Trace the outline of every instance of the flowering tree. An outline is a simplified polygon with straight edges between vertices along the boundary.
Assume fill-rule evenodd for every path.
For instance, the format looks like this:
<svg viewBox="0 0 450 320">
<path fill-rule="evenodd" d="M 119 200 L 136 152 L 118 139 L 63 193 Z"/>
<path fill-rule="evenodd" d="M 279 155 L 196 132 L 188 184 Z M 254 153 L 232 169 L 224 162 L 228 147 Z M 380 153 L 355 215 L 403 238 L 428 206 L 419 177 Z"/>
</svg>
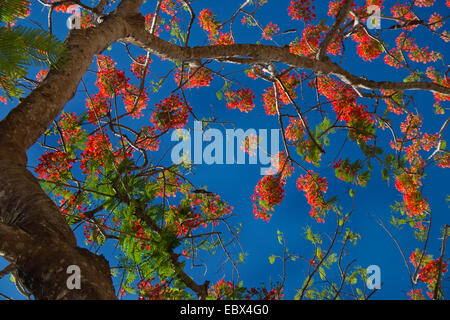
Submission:
<svg viewBox="0 0 450 320">
<path fill-rule="evenodd" d="M 217 13 L 208 7 L 209 1 L 153 0 L 91 1 L 66 1 L 40 0 L 32 5 L 24 2 L 33 12 L 46 8 L 49 34 L 55 29 L 52 19 L 77 5 L 81 28 L 71 29 L 65 40 L 66 56 L 57 68 L 39 71 L 35 80 L 23 75 L 15 84 L 29 90 L 21 101 L 3 101 L 14 107 L 0 123 L 0 252 L 11 263 L 0 275 L 12 272 L 19 289 L 38 299 L 110 299 L 136 292 L 141 299 L 282 299 L 287 278 L 300 282 L 295 299 L 369 299 L 378 288 L 366 291 L 367 272 L 346 256 L 350 246 L 362 238 L 350 223 L 357 202 L 356 192 L 363 192 L 376 172 L 381 172 L 387 190 L 398 192 L 400 201 L 392 204 L 391 224 L 405 227 L 422 245 L 406 253 L 381 219 L 379 223 L 397 246 L 406 266 L 405 277 L 410 279 L 410 299 L 443 298 L 442 284 L 447 268 L 445 249 L 449 228 L 445 223 L 431 234 L 432 215 L 446 214 L 434 211 L 422 187 L 427 169 L 450 167 L 450 158 L 444 138 L 449 118 L 444 118 L 450 94 L 450 84 L 443 54 L 428 46 L 450 39 L 443 26 L 446 18 L 436 6 L 448 9 L 450 1 L 412 0 L 395 2 L 386 0 L 328 1 L 323 18 L 315 7 L 319 1 L 305 0 L 277 1 L 277 7 L 293 27 L 289 29 L 259 13 L 271 0 L 229 1 L 230 12 Z M 329 224 L 336 230 L 328 237 L 306 226 L 305 237 L 313 246 L 300 254 L 290 253 L 284 233 L 277 232 L 283 254 L 269 256 L 269 263 L 283 262 L 282 281 L 251 288 L 236 275 L 246 255 L 239 242 L 239 226 L 234 223 L 232 202 L 191 182 L 193 165 L 187 161 L 177 165 L 164 163 L 153 155 L 165 147 L 164 138 L 174 129 L 187 128 L 192 118 L 210 126 L 226 122 L 190 103 L 188 93 L 211 89 L 215 82 L 223 84 L 216 101 L 233 112 L 251 113 L 261 108 L 280 128 L 283 147 L 275 159 L 277 169 L 262 177 L 249 197 L 255 218 L 269 222 L 286 197 L 286 186 L 292 178 L 296 184 L 299 198 L 305 196 L 312 224 Z M 202 254 L 223 251 L 232 274 L 216 282 L 194 280 L 187 266 L 202 264 Z M 352 70 L 345 59 L 381 64 L 388 72 L 405 75 L 399 82 L 387 77 L 372 81 L 360 70 Z M 353 206 L 342 205 L 329 186 L 330 179 L 320 169 L 332 166 L 335 177 L 347 185 Z M 71 291 L 67 285 L 67 267 L 79 266 L 82 275 L 80 289 Z M 44 152 L 30 171 L 26 151 L 37 142 Z M 118 258 L 108 262 L 98 251 L 112 243 L 121 250 Z M 74 96 L 85 100 L 84 112 L 66 112 L 65 106 Z M 381 9 L 384 28 L 373 29 L 373 5 Z M 251 135 L 241 148 L 251 155 L 260 138 Z M 304 271 L 295 275 L 286 275 L 286 263 L 300 263 Z M 427 130 L 424 125 L 434 103 L 433 122 L 441 125 Z M 439 238 L 441 251 L 429 252 L 430 242 Z M 152 97 L 165 88 L 171 88 L 159 102 Z M 417 107 L 415 102 L 425 92 L 427 105 Z M 77 245 L 76 236 L 85 242 L 90 250 Z M 261 93 L 255 92 L 256 84 L 265 86 Z M 317 100 L 304 99 L 308 91 Z M 345 145 L 351 144 L 354 151 L 346 152 Z M 80 225 L 85 229 L 82 234 L 76 231 Z M 239 73 L 239 81 L 232 76 Z"/>
</svg>

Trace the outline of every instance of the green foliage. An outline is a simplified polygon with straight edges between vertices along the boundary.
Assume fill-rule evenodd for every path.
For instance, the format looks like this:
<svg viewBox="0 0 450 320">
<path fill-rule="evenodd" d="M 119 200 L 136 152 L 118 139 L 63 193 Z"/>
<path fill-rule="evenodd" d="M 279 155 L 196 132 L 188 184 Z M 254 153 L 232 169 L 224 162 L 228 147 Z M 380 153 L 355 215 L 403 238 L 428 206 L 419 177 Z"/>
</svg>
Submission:
<svg viewBox="0 0 450 320">
<path fill-rule="evenodd" d="M 0 2 L 0 15 L 5 25 L 0 25 L 0 88 L 1 92 L 9 97 L 19 97 L 23 95 L 23 91 L 17 87 L 18 81 L 27 75 L 29 66 L 44 67 L 58 67 L 61 63 L 65 49 L 62 43 L 49 33 L 38 29 L 21 26 L 11 26 L 10 23 L 23 16 L 27 9 L 25 1 L 16 1 L 9 0 Z"/>
<path fill-rule="evenodd" d="M 0 4 L 0 19 L 5 23 L 11 23 L 15 22 L 18 17 L 22 17 L 25 16 L 27 10 L 27 6 L 28 4 L 26 0 L 2 0 Z"/>
</svg>

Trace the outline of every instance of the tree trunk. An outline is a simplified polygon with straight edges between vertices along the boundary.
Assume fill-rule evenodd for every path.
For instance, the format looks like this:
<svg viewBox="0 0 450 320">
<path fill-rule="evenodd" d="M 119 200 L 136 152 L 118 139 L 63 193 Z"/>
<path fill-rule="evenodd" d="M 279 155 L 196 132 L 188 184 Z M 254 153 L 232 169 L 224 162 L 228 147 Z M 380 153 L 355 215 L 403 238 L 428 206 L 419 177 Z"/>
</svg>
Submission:
<svg viewBox="0 0 450 320">
<path fill-rule="evenodd" d="M 65 42 L 69 52 L 65 62 L 58 70 L 51 70 L 45 80 L 0 122 L 0 254 L 16 266 L 18 279 L 33 295 L 36 299 L 116 299 L 108 263 L 105 259 L 77 246 L 75 236 L 65 221 L 58 208 L 42 189 L 37 180 L 26 168 L 26 151 L 45 131 L 75 93 L 79 82 L 88 69 L 95 54 L 98 54 L 118 39 L 127 36 L 127 27 L 124 17 L 137 13 L 142 0 L 128 0 L 122 2 L 114 13 L 108 15 L 98 27 L 85 30 L 72 30 Z M 70 276 L 67 272 L 70 265 L 74 265 L 80 268 L 81 284 L 80 289 L 69 289 L 66 282 Z"/>
</svg>

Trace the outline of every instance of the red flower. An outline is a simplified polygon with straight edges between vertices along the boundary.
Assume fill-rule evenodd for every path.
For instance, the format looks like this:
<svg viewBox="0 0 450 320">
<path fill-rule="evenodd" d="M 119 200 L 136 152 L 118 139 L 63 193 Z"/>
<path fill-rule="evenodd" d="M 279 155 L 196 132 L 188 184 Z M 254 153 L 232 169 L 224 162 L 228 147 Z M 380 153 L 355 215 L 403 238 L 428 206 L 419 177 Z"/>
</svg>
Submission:
<svg viewBox="0 0 450 320">
<path fill-rule="evenodd" d="M 306 23 L 310 22 L 312 20 L 316 19 L 316 15 L 312 10 L 316 9 L 314 8 L 316 7 L 312 5 L 312 0 L 291 0 L 291 2 L 288 8 L 288 14 L 295 20 L 302 20 Z"/>
<path fill-rule="evenodd" d="M 242 89 L 235 91 L 229 90 L 225 92 L 225 96 L 227 101 L 227 107 L 230 109 L 238 109 L 242 112 L 248 113 L 250 111 L 255 107 L 253 100 L 255 96 L 251 90 L 252 89 L 246 88 L 248 89 Z"/>
<path fill-rule="evenodd" d="M 81 162 L 80 168 L 87 174 L 89 173 L 88 164 L 90 163 L 94 165 L 98 166 L 97 171 L 104 166 L 105 157 L 107 156 L 108 152 L 111 152 L 112 148 L 110 141 L 108 136 L 98 131 L 97 133 L 90 135 L 87 144 L 86 149 L 82 152 L 81 157 L 82 157 Z"/>
<path fill-rule="evenodd" d="M 89 122 L 94 123 L 96 123 L 101 119 L 106 116 L 109 111 L 110 111 L 111 107 L 110 99 L 106 97 L 102 94 L 98 93 L 86 99 L 86 106 L 88 110 L 88 118 Z"/>
<path fill-rule="evenodd" d="M 96 83 L 95 84 L 99 87 L 100 95 L 109 98 L 113 98 L 114 96 L 124 94 L 129 85 L 128 82 L 129 79 L 125 77 L 125 73 L 122 71 L 116 69 L 114 61 L 109 57 L 104 56 L 100 55 L 97 59 L 98 70 Z"/>
<path fill-rule="evenodd" d="M 287 105 L 290 103 L 289 95 L 294 100 L 297 96 L 295 89 L 299 84 L 300 82 L 298 75 L 294 73 L 286 73 L 281 76 L 280 80 L 284 86 L 281 86 L 278 82 L 276 83 L 278 94 L 278 101 L 280 108 L 283 104 Z M 275 94 L 273 86 L 264 91 L 262 98 L 264 105 L 265 110 L 268 115 L 276 115 L 276 105 Z M 287 89 L 287 94 L 284 90 L 283 87 Z"/>
<path fill-rule="evenodd" d="M 173 94 L 156 105 L 156 109 L 151 119 L 152 123 L 161 131 L 166 131 L 175 128 L 180 128 L 186 125 L 190 109 L 184 101 L 180 98 L 179 94 L 175 95 Z"/>
<path fill-rule="evenodd" d="M 300 176 L 297 181 L 297 187 L 300 191 L 303 190 L 307 199 L 308 203 L 311 207 L 310 216 L 314 218 L 319 222 L 324 222 L 323 217 L 330 207 L 330 205 L 325 202 L 323 195 L 327 191 L 328 185 L 326 179 L 321 177 L 316 173 L 310 170 L 307 174 Z"/>
<path fill-rule="evenodd" d="M 210 9 L 205 9 L 200 12 L 199 17 L 199 22 L 201 27 L 211 35 L 209 36 L 217 36 L 220 24 L 220 22 L 216 20 L 215 19 L 216 15 L 212 13 Z"/>
<path fill-rule="evenodd" d="M 139 79 L 140 79 L 143 73 L 146 60 L 147 57 L 145 55 L 141 55 L 141 56 L 136 57 L 132 64 L 131 65 L 131 72 Z M 147 65 L 146 74 L 148 74 L 150 72 Z M 150 60 L 149 58 L 148 65 L 150 65 L 152 61 L 151 58 Z"/>
<path fill-rule="evenodd" d="M 67 153 L 58 150 L 53 152 L 47 152 L 39 158 L 39 163 L 35 169 L 35 171 L 38 175 L 38 178 L 41 179 L 55 181 L 59 181 L 65 177 L 69 174 L 73 164 L 76 160 L 71 159 Z"/>
<path fill-rule="evenodd" d="M 277 25 L 271 22 L 266 26 L 266 27 L 263 32 L 263 38 L 268 40 L 272 40 L 272 39 L 271 35 L 276 34 L 280 30 Z"/>
<path fill-rule="evenodd" d="M 146 89 L 145 91 L 145 87 L 140 94 L 138 88 L 134 85 L 130 85 L 124 93 L 123 98 L 124 105 L 127 111 L 127 112 L 131 114 L 132 118 L 135 118 L 139 119 L 143 115 L 142 110 L 146 109 L 148 99 Z"/>
<path fill-rule="evenodd" d="M 198 88 L 204 86 L 209 86 L 213 78 L 212 70 L 202 67 L 198 68 L 194 68 L 188 72 L 181 73 L 181 69 L 178 69 L 174 76 L 177 84 L 180 85 L 184 82 L 184 88 L 192 88 L 196 87 Z"/>
<path fill-rule="evenodd" d="M 260 218 L 266 221 L 270 220 L 271 215 L 270 211 L 274 211 L 274 206 L 280 204 L 284 196 L 284 190 L 285 180 L 277 176 L 271 175 L 266 175 L 259 181 L 255 188 L 254 193 L 251 198 L 253 202 L 253 211 L 255 218 Z"/>
<path fill-rule="evenodd" d="M 366 61 L 370 61 L 378 57 L 382 52 L 382 47 L 376 40 L 369 36 L 363 28 L 359 28 L 357 32 L 352 35 L 353 40 L 358 43 L 357 48 L 358 55 Z"/>
</svg>

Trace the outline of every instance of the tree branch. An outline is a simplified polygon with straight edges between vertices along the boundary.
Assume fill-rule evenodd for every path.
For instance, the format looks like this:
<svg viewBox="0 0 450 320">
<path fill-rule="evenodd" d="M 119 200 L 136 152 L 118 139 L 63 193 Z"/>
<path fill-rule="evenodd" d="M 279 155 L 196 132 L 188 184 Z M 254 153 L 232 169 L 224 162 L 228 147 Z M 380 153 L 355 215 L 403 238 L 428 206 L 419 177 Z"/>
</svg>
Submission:
<svg viewBox="0 0 450 320">
<path fill-rule="evenodd" d="M 335 36 L 338 32 L 340 27 L 345 21 L 351 9 L 353 4 L 353 0 L 345 0 L 344 4 L 340 8 L 335 21 L 320 46 L 318 52 L 316 56 L 318 60 L 322 60 L 325 56 L 328 47 L 333 40 Z"/>
<path fill-rule="evenodd" d="M 131 35 L 124 39 L 126 41 L 136 45 L 157 55 L 171 60 L 183 62 L 196 61 L 204 59 L 211 59 L 224 61 L 224 59 L 243 57 L 247 57 L 268 63 L 273 62 L 277 62 L 284 63 L 292 67 L 302 69 L 308 69 L 320 74 L 329 74 L 334 75 L 347 84 L 357 88 L 372 90 L 388 89 L 397 90 L 423 90 L 450 96 L 450 88 L 431 82 L 407 82 L 375 81 L 366 79 L 353 74 L 336 64 L 330 61 L 319 61 L 309 58 L 296 55 L 290 52 L 289 47 L 278 47 L 269 45 L 251 44 L 238 44 L 215 46 L 181 47 L 161 39 L 148 33 L 144 27 L 145 23 L 143 15 L 139 15 L 128 18 L 128 23 Z"/>
</svg>

